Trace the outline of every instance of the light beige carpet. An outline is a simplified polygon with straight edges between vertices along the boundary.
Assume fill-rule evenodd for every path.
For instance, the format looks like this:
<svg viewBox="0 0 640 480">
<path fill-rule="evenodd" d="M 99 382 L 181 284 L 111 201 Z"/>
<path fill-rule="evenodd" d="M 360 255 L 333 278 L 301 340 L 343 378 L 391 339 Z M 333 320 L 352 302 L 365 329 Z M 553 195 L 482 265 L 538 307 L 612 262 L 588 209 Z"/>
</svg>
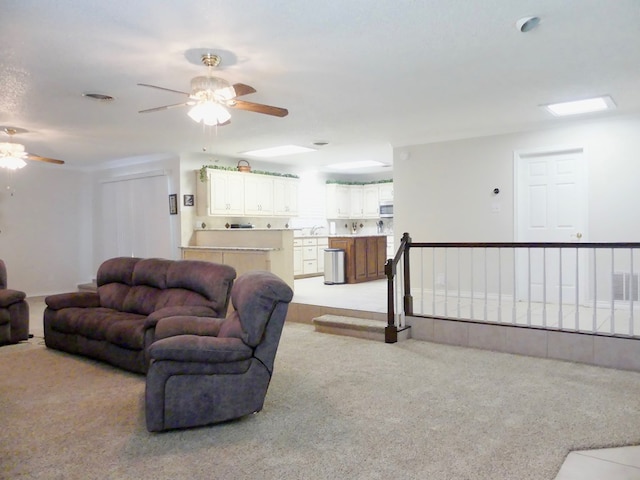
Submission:
<svg viewBox="0 0 640 480">
<path fill-rule="evenodd" d="M 77 479 L 442 479 L 553 479 L 569 450 L 640 444 L 640 374 L 556 361 L 447 346 L 411 340 L 394 345 L 317 333 L 308 325 L 290 324 L 286 325 L 264 411 L 241 420 L 210 427 L 157 434 L 147 433 L 144 423 L 144 378 L 92 361 L 52 351 L 36 344 L 0 348 L 0 478 Z"/>
</svg>

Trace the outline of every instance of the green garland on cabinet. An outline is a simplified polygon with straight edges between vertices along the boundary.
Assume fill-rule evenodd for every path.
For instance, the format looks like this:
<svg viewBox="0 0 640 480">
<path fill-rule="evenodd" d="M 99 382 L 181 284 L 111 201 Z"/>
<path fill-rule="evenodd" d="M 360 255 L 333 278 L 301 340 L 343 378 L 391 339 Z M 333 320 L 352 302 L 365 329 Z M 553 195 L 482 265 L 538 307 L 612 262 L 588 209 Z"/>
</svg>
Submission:
<svg viewBox="0 0 640 480">
<path fill-rule="evenodd" d="M 238 171 L 237 166 L 229 166 L 207 165 L 203 165 L 199 171 L 199 177 L 201 182 L 207 182 L 207 169 L 213 169 L 229 171 Z M 292 178 L 299 178 L 297 175 L 285 173 L 270 172 L 258 170 L 253 170 L 247 173 L 275 176 L 281 177 Z"/>
<path fill-rule="evenodd" d="M 331 180 L 326 180 L 326 184 L 352 185 L 370 185 L 374 184 L 393 183 L 393 179 L 387 179 L 383 180 L 364 182 L 353 181 Z"/>
</svg>

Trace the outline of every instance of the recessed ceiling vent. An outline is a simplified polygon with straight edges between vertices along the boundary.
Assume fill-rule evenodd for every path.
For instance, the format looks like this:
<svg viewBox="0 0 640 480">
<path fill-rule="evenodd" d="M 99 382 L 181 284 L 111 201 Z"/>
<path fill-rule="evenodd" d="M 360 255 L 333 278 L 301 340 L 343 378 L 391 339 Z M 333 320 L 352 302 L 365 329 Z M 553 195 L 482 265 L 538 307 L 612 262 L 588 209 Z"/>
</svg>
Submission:
<svg viewBox="0 0 640 480">
<path fill-rule="evenodd" d="M 91 98 L 92 99 L 105 102 L 109 102 L 114 100 L 114 97 L 113 97 L 109 95 L 96 93 L 82 93 L 83 97 Z"/>
<path fill-rule="evenodd" d="M 527 16 L 529 17 L 524 17 L 520 19 L 516 22 L 516 26 L 518 30 L 522 33 L 526 33 L 532 30 L 538 26 L 540 22 L 540 18 L 536 16 Z"/>
</svg>

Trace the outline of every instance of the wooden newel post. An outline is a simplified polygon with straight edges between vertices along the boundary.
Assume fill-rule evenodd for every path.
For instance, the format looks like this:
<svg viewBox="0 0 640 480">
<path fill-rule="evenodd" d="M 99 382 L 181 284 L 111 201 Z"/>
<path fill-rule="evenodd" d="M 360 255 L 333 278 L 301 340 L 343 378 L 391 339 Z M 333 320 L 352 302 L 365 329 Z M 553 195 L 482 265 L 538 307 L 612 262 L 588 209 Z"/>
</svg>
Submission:
<svg viewBox="0 0 640 480">
<path fill-rule="evenodd" d="M 413 299 L 411 293 L 410 268 L 410 255 L 411 239 L 408 233 L 404 232 L 402 239 L 402 244 L 404 247 L 404 261 L 403 266 L 404 270 L 404 293 L 403 302 L 405 315 L 413 315 Z"/>
<path fill-rule="evenodd" d="M 388 301 L 387 306 L 387 317 L 388 323 L 385 329 L 385 343 L 397 343 L 397 326 L 395 325 L 394 298 L 394 287 L 393 289 L 395 273 L 395 268 L 393 259 L 387 259 L 385 266 L 385 274 L 387 278 L 387 297 Z"/>
</svg>

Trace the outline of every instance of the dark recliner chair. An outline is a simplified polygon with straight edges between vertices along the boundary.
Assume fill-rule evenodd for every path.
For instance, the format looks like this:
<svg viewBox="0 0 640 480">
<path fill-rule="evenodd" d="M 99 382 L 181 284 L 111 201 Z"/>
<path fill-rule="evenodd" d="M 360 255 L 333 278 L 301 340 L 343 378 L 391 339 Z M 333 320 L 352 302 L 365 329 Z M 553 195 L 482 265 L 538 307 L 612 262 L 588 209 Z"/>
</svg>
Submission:
<svg viewBox="0 0 640 480">
<path fill-rule="evenodd" d="M 6 266 L 3 260 L 0 260 L 0 345 L 13 344 L 29 338 L 29 309 L 28 304 L 25 299 L 26 295 L 24 292 L 10 289 L 7 288 L 7 275 Z"/>
<path fill-rule="evenodd" d="M 238 418 L 261 410 L 272 375 L 276 353 L 288 308 L 294 293 L 285 282 L 272 273 L 264 271 L 253 271 L 241 275 L 232 287 L 231 299 L 234 310 L 224 319 L 179 316 L 160 319 L 156 327 L 156 340 L 149 348 L 150 364 L 146 379 L 146 423 L 149 432 L 206 425 Z"/>
</svg>

